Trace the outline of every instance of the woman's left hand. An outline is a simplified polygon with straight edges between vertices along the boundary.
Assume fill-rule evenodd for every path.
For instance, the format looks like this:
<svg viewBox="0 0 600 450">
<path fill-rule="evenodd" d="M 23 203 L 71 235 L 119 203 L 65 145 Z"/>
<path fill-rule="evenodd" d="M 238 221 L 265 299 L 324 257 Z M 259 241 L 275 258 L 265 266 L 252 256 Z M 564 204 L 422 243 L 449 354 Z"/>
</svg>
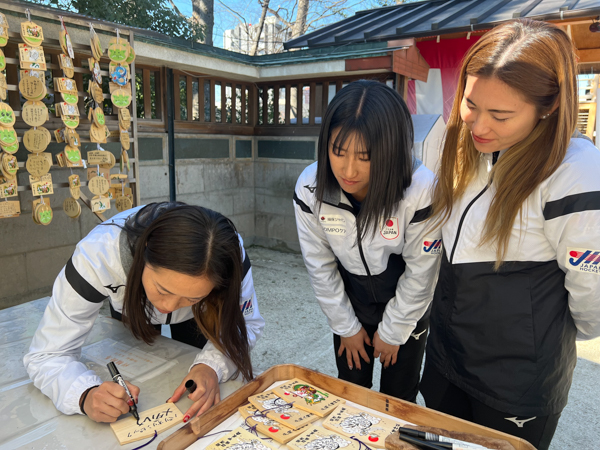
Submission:
<svg viewBox="0 0 600 450">
<path fill-rule="evenodd" d="M 185 412 L 183 423 L 187 422 L 192 416 L 202 414 L 212 406 L 220 401 L 220 391 L 218 378 L 216 372 L 210 367 L 204 364 L 198 364 L 193 367 L 177 389 L 175 390 L 173 396 L 166 402 L 177 402 L 186 391 L 185 385 L 188 380 L 193 380 L 197 386 L 194 392 L 187 397 L 195 403 Z"/>
<path fill-rule="evenodd" d="M 399 345 L 391 345 L 386 343 L 382 341 L 378 334 L 378 331 L 376 331 L 372 340 L 374 349 L 373 358 L 379 358 L 381 363 L 383 364 L 384 368 L 388 368 L 390 364 L 393 365 L 397 362 L 397 354 L 399 349 Z"/>
</svg>

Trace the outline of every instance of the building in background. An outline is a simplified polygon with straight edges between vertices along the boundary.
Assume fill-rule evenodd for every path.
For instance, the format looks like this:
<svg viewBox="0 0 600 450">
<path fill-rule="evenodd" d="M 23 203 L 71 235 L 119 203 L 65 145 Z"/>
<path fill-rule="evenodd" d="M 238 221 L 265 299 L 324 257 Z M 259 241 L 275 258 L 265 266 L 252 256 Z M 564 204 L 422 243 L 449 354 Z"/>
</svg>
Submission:
<svg viewBox="0 0 600 450">
<path fill-rule="evenodd" d="M 276 53 L 283 51 L 283 42 L 291 38 L 291 30 L 283 25 L 276 17 L 272 16 L 266 18 L 261 36 L 259 42 L 256 54 L 260 55 Z M 224 49 L 245 54 L 250 54 L 253 42 L 258 32 L 258 26 L 244 23 L 240 23 L 233 29 L 224 31 L 224 38 L 223 43 Z"/>
</svg>

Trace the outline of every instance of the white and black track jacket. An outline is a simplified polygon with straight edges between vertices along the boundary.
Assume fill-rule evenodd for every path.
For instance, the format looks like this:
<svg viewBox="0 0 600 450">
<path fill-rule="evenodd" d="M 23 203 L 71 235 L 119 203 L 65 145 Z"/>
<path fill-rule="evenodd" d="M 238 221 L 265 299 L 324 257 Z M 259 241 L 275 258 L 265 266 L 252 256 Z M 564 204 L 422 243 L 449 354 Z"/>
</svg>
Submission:
<svg viewBox="0 0 600 450">
<path fill-rule="evenodd" d="M 441 230 L 446 244 L 431 314 L 431 326 L 427 349 L 427 360 L 452 383 L 492 408 L 512 414 L 527 416 L 543 416 L 560 412 L 566 404 L 576 360 L 575 340 L 600 337 L 600 152 L 586 139 L 572 139 L 565 158 L 559 168 L 535 189 L 524 204 L 522 222 L 517 215 L 503 266 L 498 273 L 493 270 L 496 253 L 492 245 L 479 246 L 485 219 L 495 191 L 494 184 L 487 188 L 493 155 L 482 155 L 478 175 L 454 206 L 451 217 Z"/>
<path fill-rule="evenodd" d="M 417 160 L 413 173 L 412 182 L 392 216 L 384 220 L 374 236 L 367 232 L 362 242 L 357 244 L 356 213 L 341 188 L 326 195 L 320 209 L 315 194 L 317 162 L 306 168 L 300 176 L 295 187 L 294 200 L 297 228 L 304 261 L 309 273 L 315 294 L 333 332 L 343 337 L 353 336 L 360 331 L 362 324 L 378 325 L 378 333 L 383 341 L 392 345 L 403 345 L 409 338 L 417 323 L 427 312 L 432 298 L 442 246 L 439 231 L 427 232 L 431 207 L 430 190 L 435 176 Z"/>
<path fill-rule="evenodd" d="M 78 244 L 74 253 L 55 281 L 51 298 L 24 361 L 27 371 L 35 386 L 51 399 L 59 410 L 65 414 L 81 414 L 79 403 L 82 393 L 90 387 L 102 384 L 101 378 L 79 361 L 83 344 L 90 332 L 104 300 L 108 299 L 115 311 L 122 312 L 126 281 L 132 258 L 126 234 L 120 227 L 112 225 L 100 225 L 95 228 Z M 249 343 L 252 349 L 264 326 L 264 321 L 258 310 L 249 258 L 243 249 L 243 243 L 240 236 L 240 243 L 244 260 L 244 276 L 241 291 L 240 303 L 246 323 Z M 209 341 L 196 357 L 193 365 L 203 363 L 214 369 L 220 382 L 226 381 L 236 370 L 234 363 L 222 353 Z M 178 323 L 193 319 L 192 306 L 179 309 L 166 315 L 154 310 L 151 320 L 153 324 Z M 122 223 L 142 207 L 119 214 L 104 223 Z"/>
</svg>

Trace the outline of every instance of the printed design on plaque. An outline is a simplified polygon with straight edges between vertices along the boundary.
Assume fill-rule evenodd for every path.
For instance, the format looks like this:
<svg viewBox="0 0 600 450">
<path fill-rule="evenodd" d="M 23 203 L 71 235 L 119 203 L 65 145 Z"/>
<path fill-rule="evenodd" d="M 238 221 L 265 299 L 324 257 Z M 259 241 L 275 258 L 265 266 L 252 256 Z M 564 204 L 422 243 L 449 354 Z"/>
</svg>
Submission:
<svg viewBox="0 0 600 450">
<path fill-rule="evenodd" d="M 11 179 L 0 174 L 0 198 L 6 198 L 18 196 L 18 187 L 17 178 Z"/>
<path fill-rule="evenodd" d="M 111 99 L 114 105 L 120 108 L 124 108 L 128 106 L 131 102 L 131 93 L 126 90 L 122 89 L 116 89 L 111 95 Z"/>
<path fill-rule="evenodd" d="M 7 94 L 7 89 L 8 85 L 4 74 L 0 72 L 0 99 L 2 100 L 6 100 Z"/>
<path fill-rule="evenodd" d="M 128 82 L 128 71 L 126 67 L 119 65 L 114 68 L 114 69 L 111 74 L 111 81 L 116 84 L 120 86 L 125 86 Z"/>
<path fill-rule="evenodd" d="M 271 392 L 254 395 L 248 398 L 249 402 L 268 417 L 289 428 L 296 430 L 305 425 L 313 422 L 318 419 L 318 416 L 309 412 L 302 411 L 294 404 L 290 403 Z"/>
<path fill-rule="evenodd" d="M 5 47 L 8 42 L 8 30 L 5 25 L 0 24 L 0 47 Z"/>
<path fill-rule="evenodd" d="M 18 165 L 17 158 L 13 155 L 6 153 L 2 154 L 2 163 L 1 161 L 2 168 L 2 172 L 7 178 L 14 179 L 15 175 L 18 170 Z"/>
<path fill-rule="evenodd" d="M 20 143 L 16 142 L 14 144 L 7 146 L 2 145 L 1 147 L 3 151 L 4 151 L 10 154 L 13 154 L 17 152 L 19 148 L 19 144 Z"/>
<path fill-rule="evenodd" d="M 112 38 L 109 42 L 108 51 L 108 55 L 111 60 L 115 62 L 125 62 L 129 56 L 129 46 L 126 40 L 116 38 Z"/>
<path fill-rule="evenodd" d="M 426 237 L 423 242 L 421 250 L 421 255 L 441 255 L 443 249 L 442 242 L 442 238 L 435 239 Z"/>
<path fill-rule="evenodd" d="M 298 408 L 315 414 L 321 417 L 324 417 L 332 412 L 338 404 L 346 403 L 344 399 L 335 396 L 317 387 L 311 385 L 305 381 L 296 379 L 289 382 L 285 383 L 278 387 L 274 388 L 272 392 L 289 402 L 293 402 Z"/>
<path fill-rule="evenodd" d="M 283 426 L 277 422 L 267 417 L 259 411 L 251 404 L 247 404 L 238 408 L 239 412 L 249 426 L 254 427 L 260 432 L 280 443 L 284 444 L 297 437 L 305 431 L 309 425 L 306 425 L 296 430 Z"/>
<path fill-rule="evenodd" d="M 319 214 L 319 221 L 325 233 L 330 235 L 334 235 L 343 236 L 347 234 L 346 224 L 346 220 L 343 215 L 333 214 Z"/>
<path fill-rule="evenodd" d="M 385 448 L 385 440 L 388 435 L 397 431 L 402 424 L 394 421 L 376 416 L 364 411 L 344 405 L 340 405 L 323 423 L 323 427 L 327 429 L 346 436 L 353 436 L 368 445 L 379 448 Z"/>
<path fill-rule="evenodd" d="M 69 145 L 65 146 L 65 155 L 68 161 L 72 164 L 78 164 L 81 160 L 81 155 L 80 151 L 77 147 L 73 147 Z"/>
<path fill-rule="evenodd" d="M 206 450 L 273 450 L 274 448 L 261 439 L 242 428 L 237 428 L 226 435 L 206 448 Z"/>
<path fill-rule="evenodd" d="M 4 103 L 0 103 L 0 127 L 12 127 L 15 122 L 15 115 L 13 110 L 8 104 Z"/>
<path fill-rule="evenodd" d="M 4 146 L 10 146 L 16 143 L 17 143 L 17 136 L 15 130 L 12 128 L 5 128 L 7 129 L 2 128 L 1 130 L 0 128 L 0 143 Z"/>
<path fill-rule="evenodd" d="M 6 59 L 3 51 L 0 48 L 0 70 L 4 70 L 6 66 Z"/>
<path fill-rule="evenodd" d="M 565 266 L 566 264 L 567 269 L 590 274 L 600 275 L 600 250 L 596 250 L 583 248 L 567 248 L 566 259 Z"/>
<path fill-rule="evenodd" d="M 32 46 L 36 47 L 40 46 L 44 39 L 42 27 L 39 26 L 33 22 L 27 21 L 21 23 L 21 36 L 24 42 Z"/>
<path fill-rule="evenodd" d="M 50 173 L 38 178 L 30 176 L 29 179 L 33 196 L 50 195 L 54 193 L 53 190 L 52 177 Z"/>
<path fill-rule="evenodd" d="M 74 129 L 79 125 L 79 116 L 62 115 L 62 119 L 65 126 L 69 128 Z"/>
<path fill-rule="evenodd" d="M 358 442 L 330 431 L 318 426 L 315 426 L 304 432 L 302 435 L 288 443 L 288 447 L 293 450 L 333 450 L 337 449 L 356 450 L 360 450 L 362 445 Z"/>
</svg>

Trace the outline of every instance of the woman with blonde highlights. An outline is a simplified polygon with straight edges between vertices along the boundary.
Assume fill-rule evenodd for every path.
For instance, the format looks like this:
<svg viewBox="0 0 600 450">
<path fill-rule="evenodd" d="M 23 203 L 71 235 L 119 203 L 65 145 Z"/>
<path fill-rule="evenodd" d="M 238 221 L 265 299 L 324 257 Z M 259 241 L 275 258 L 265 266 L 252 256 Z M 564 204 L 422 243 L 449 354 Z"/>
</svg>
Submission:
<svg viewBox="0 0 600 450">
<path fill-rule="evenodd" d="M 576 361 L 575 340 L 600 336 L 600 152 L 576 130 L 578 107 L 577 74 L 574 49 L 568 36 L 560 29 L 547 23 L 524 20 L 505 24 L 485 34 L 470 50 L 463 61 L 457 93 L 448 123 L 438 182 L 434 191 L 433 206 L 442 234 L 445 249 L 431 313 L 431 329 L 421 390 L 428 406 L 526 439 L 538 448 L 547 450 L 566 402 Z"/>
</svg>

